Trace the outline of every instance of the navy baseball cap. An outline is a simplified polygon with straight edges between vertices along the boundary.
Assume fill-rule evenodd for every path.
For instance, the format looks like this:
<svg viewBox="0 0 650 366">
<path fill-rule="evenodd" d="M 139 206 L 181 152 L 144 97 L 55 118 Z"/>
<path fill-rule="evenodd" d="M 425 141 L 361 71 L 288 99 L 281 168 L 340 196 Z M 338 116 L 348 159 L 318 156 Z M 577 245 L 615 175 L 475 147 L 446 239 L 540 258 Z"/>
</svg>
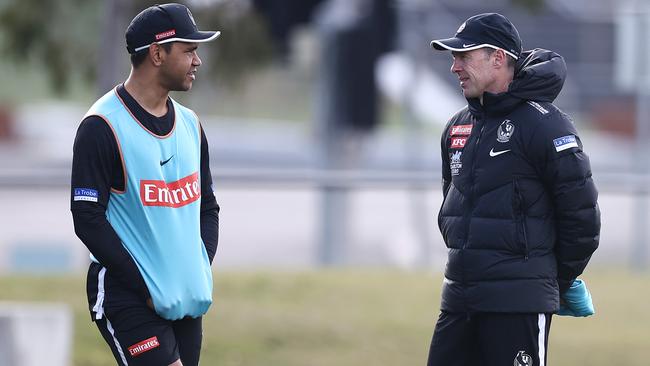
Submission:
<svg viewBox="0 0 650 366">
<path fill-rule="evenodd" d="M 181 42 L 207 42 L 215 39 L 220 35 L 220 31 L 199 31 L 195 21 L 189 9 L 184 5 L 173 3 L 152 6 L 139 13 L 131 22 L 125 33 L 127 49 L 130 54 L 134 54 L 146 49 L 153 43 L 161 44 L 178 41 Z"/>
<path fill-rule="evenodd" d="M 502 15 L 497 13 L 485 13 L 473 16 L 467 19 L 458 29 L 454 37 L 450 38 L 431 41 L 431 46 L 437 50 L 448 50 L 460 52 L 469 51 L 486 47 L 503 50 L 514 59 L 518 59 L 522 51 L 522 43 L 518 31 L 510 21 Z"/>
</svg>

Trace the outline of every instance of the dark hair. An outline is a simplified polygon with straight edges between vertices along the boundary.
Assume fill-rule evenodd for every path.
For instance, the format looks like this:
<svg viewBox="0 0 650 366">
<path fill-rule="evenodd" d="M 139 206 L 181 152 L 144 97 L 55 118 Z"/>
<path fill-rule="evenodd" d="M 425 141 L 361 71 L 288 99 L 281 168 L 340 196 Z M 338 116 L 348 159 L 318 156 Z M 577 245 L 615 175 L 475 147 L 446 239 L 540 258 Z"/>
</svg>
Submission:
<svg viewBox="0 0 650 366">
<path fill-rule="evenodd" d="M 134 54 L 131 54 L 130 57 L 131 63 L 134 68 L 138 67 L 143 63 L 147 56 L 149 48 L 146 48 Z M 168 43 L 159 44 L 168 54 L 171 50 L 173 41 Z"/>
<path fill-rule="evenodd" d="M 516 66 L 517 60 L 515 59 L 511 56 L 506 53 L 507 67 L 514 70 Z M 496 49 L 489 47 L 485 47 L 482 49 L 484 49 L 488 57 L 492 55 L 496 50 Z"/>
</svg>

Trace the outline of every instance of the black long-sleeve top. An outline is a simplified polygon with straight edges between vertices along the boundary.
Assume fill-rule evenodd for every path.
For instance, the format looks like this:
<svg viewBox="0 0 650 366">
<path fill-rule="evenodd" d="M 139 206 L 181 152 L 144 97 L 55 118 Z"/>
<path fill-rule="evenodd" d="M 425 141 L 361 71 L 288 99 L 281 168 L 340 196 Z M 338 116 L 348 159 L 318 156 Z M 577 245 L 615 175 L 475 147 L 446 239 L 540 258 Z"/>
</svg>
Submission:
<svg viewBox="0 0 650 366">
<path fill-rule="evenodd" d="M 103 119 L 97 116 L 89 116 L 82 121 L 78 129 L 74 144 L 71 180 L 71 208 L 75 231 L 77 235 L 97 260 L 117 279 L 127 287 L 141 294 L 145 300 L 149 297 L 149 292 L 134 260 L 123 246 L 120 239 L 106 218 L 106 211 L 111 189 L 118 191 L 124 190 L 124 177 L 122 161 L 116 139 L 111 129 Z M 200 161 L 201 193 L 200 224 L 201 236 L 211 263 L 216 253 L 218 242 L 219 207 L 213 192 L 207 139 L 201 127 L 201 156 Z M 173 128 L 175 113 L 171 99 L 167 101 L 168 112 L 163 117 L 155 117 L 143 109 L 121 84 L 117 88 L 117 92 L 131 113 L 151 132 L 160 136 L 167 135 Z M 73 201 L 74 188 L 89 188 L 98 191 L 98 202 L 86 201 Z"/>
</svg>

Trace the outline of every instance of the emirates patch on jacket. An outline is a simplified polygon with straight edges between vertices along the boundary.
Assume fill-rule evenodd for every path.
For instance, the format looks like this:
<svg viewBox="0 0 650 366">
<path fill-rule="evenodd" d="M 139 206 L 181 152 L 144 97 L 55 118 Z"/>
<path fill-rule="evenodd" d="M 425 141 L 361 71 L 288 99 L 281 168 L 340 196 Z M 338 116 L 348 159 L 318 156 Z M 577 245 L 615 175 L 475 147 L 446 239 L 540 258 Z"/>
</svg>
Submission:
<svg viewBox="0 0 650 366">
<path fill-rule="evenodd" d="M 469 136 L 471 133 L 473 125 L 469 124 L 465 124 L 467 125 L 458 125 L 452 126 L 450 132 L 450 136 Z"/>
</svg>

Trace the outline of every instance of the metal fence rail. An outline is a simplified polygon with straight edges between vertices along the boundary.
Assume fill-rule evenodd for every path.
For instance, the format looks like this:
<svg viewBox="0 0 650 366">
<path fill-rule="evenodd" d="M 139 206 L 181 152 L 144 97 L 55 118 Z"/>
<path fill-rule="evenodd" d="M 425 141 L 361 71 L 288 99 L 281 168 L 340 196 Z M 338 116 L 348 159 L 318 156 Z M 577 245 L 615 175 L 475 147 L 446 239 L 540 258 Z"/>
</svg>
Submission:
<svg viewBox="0 0 650 366">
<path fill-rule="evenodd" d="M 285 235 L 290 232 L 292 238 L 314 246 L 313 263 L 324 265 L 347 263 L 345 258 L 337 257 L 347 249 L 340 247 L 343 243 L 352 243 L 360 237 L 373 237 L 375 230 L 367 226 L 349 226 L 349 222 L 386 222 L 377 217 L 394 214 L 389 210 L 397 206 L 381 206 L 385 197 L 392 197 L 392 205 L 399 201 L 400 213 L 397 220 L 409 236 L 409 243 L 421 253 L 422 267 L 429 267 L 433 245 L 444 247 L 431 220 L 436 214 L 440 197 L 440 177 L 437 171 L 409 170 L 354 170 L 227 168 L 215 165 L 212 170 L 217 193 L 224 199 L 235 197 L 245 200 L 240 204 L 229 201 L 230 217 L 245 221 L 261 219 L 258 215 L 251 219 L 247 211 L 252 207 L 259 207 L 260 202 L 248 200 L 242 192 L 258 195 L 262 192 L 275 191 L 272 195 L 255 196 L 270 206 L 279 204 L 305 211 L 285 211 L 286 218 L 305 213 L 309 219 L 303 219 L 299 235 L 292 229 L 284 232 L 273 225 L 274 232 Z M 650 175 L 594 169 L 596 184 L 601 194 L 601 205 L 603 212 L 603 247 L 599 252 L 610 258 L 630 258 L 624 261 L 638 269 L 647 269 L 649 252 Z M 51 205 L 59 210 L 67 210 L 69 198 L 65 196 L 70 183 L 69 169 L 64 168 L 54 169 L 0 169 L 0 191 L 7 201 L 0 200 L 0 213 L 7 219 L 17 218 L 4 227 L 5 243 L 13 243 L 20 247 L 24 246 L 16 229 L 7 231 L 6 228 L 24 225 L 22 218 L 33 219 L 22 206 L 31 206 L 30 200 L 47 200 L 46 206 Z M 375 207 L 373 212 L 360 210 L 358 198 L 369 195 L 378 201 L 364 207 Z M 42 232 L 57 228 L 47 227 L 56 221 L 58 226 L 70 223 L 42 218 L 52 213 L 41 212 Z M 245 234 L 243 240 L 244 249 L 257 244 L 258 236 Z M 68 243 L 68 233 L 60 229 L 55 236 L 60 243 Z M 277 225 L 292 225 L 292 219 L 278 219 Z M 36 231 L 30 238 L 34 243 L 43 239 Z M 230 235 L 243 228 L 230 223 Z M 377 207 L 389 208 L 385 213 L 378 213 Z M 57 198 L 48 200 L 51 192 L 56 192 Z M 297 246 L 288 246 L 286 251 L 295 251 Z M 2 251 L 0 251 L 0 267 L 2 264 Z M 287 202 L 297 197 L 298 201 Z M 386 231 L 396 236 L 395 231 Z"/>
<path fill-rule="evenodd" d="M 440 188 L 440 176 L 438 172 L 415 170 L 328 170 L 322 169 L 228 168 L 212 167 L 213 179 L 218 186 L 226 188 L 233 185 L 238 188 L 255 187 L 289 189 L 296 187 L 364 189 L 372 188 L 387 189 L 422 188 Z M 70 171 L 66 169 L 26 169 L 3 169 L 0 173 L 0 189 L 7 188 L 20 188 L 31 189 L 59 187 L 69 186 L 70 182 Z M 646 195 L 650 193 L 650 174 L 644 174 L 629 172 L 606 171 L 594 173 L 594 179 L 598 188 L 602 192 L 638 195 Z"/>
</svg>

